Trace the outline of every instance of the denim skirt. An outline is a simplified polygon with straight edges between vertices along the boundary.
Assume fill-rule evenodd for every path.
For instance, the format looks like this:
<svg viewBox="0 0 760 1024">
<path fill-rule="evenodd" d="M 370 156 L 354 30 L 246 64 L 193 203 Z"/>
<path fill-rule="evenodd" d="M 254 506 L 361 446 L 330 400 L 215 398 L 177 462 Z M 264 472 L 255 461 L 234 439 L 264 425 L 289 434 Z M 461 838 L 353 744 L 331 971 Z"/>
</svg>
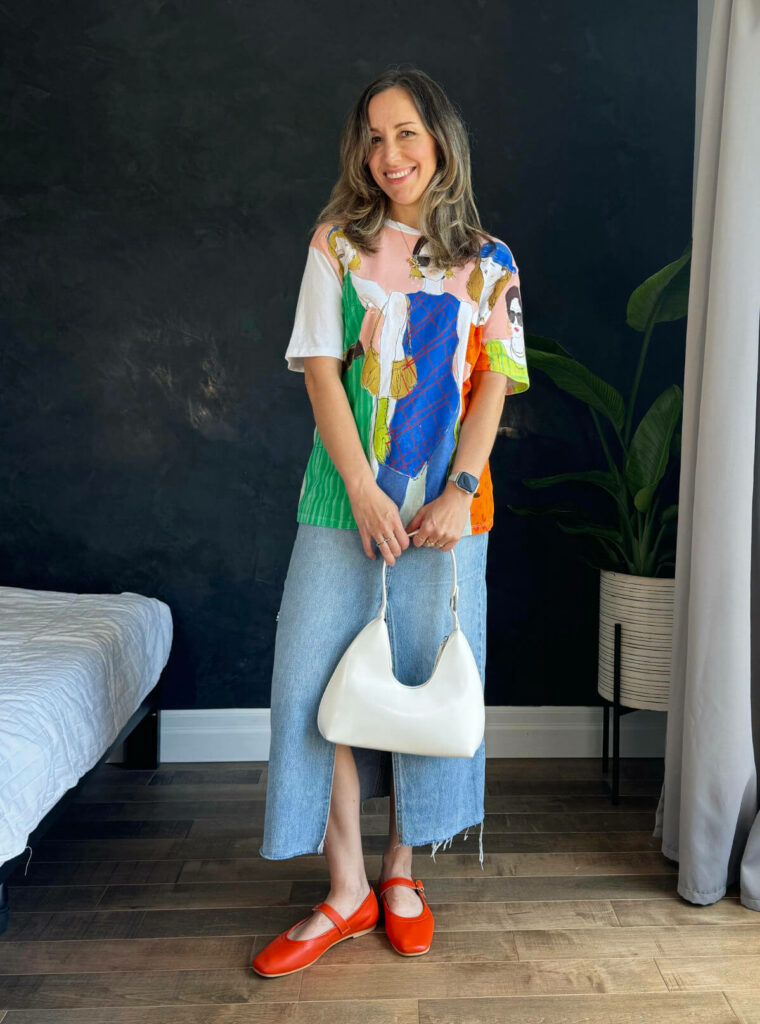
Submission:
<svg viewBox="0 0 760 1024">
<path fill-rule="evenodd" d="M 277 619 L 271 698 L 271 732 L 263 839 L 259 852 L 266 859 L 283 859 L 305 854 L 323 853 L 331 797 L 336 745 L 323 737 L 317 727 L 318 704 L 330 678 L 348 644 L 379 610 L 382 592 L 382 558 L 370 559 L 364 554 L 359 531 L 299 523 Z M 483 740 L 472 758 L 426 756 L 352 747 L 360 781 L 360 801 L 389 794 L 393 784 L 399 845 L 431 845 L 431 855 L 452 842 L 454 835 L 479 825 L 479 861 L 483 868 L 482 836 L 484 812 L 485 746 Z M 420 685 L 430 677 L 440 644 L 452 627 L 449 600 L 452 582 L 452 565 L 450 553 L 411 544 L 386 571 L 388 629 L 395 677 L 405 685 Z M 458 612 L 462 629 L 470 645 L 484 684 L 486 605 L 485 575 L 488 532 L 461 537 L 454 548 L 459 589 Z"/>
</svg>

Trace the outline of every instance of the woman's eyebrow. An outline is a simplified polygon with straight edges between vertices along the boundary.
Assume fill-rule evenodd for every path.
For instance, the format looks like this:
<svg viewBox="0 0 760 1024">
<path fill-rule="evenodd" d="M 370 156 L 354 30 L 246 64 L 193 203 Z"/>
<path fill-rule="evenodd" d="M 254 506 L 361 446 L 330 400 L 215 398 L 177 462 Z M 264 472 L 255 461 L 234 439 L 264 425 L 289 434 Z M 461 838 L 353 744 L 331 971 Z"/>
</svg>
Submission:
<svg viewBox="0 0 760 1024">
<path fill-rule="evenodd" d="M 412 121 L 405 121 L 407 122 L 402 122 L 395 125 L 392 127 L 397 128 L 409 124 L 415 124 L 418 122 Z M 370 126 L 370 131 L 377 132 L 378 130 Z"/>
</svg>

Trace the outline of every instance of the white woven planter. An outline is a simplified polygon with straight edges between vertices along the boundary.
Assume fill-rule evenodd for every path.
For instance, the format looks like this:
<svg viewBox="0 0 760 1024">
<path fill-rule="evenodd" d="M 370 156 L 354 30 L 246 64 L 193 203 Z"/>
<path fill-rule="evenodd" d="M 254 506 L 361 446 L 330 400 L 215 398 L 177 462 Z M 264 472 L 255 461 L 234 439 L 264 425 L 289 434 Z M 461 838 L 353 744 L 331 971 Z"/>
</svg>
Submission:
<svg viewBox="0 0 760 1024">
<path fill-rule="evenodd" d="M 668 707 L 675 580 L 671 578 L 643 577 L 600 569 L 599 655 L 598 660 L 598 693 L 609 701 L 613 701 L 614 661 L 614 625 L 621 622 L 620 701 L 622 706 L 661 711 L 666 711 Z"/>
</svg>

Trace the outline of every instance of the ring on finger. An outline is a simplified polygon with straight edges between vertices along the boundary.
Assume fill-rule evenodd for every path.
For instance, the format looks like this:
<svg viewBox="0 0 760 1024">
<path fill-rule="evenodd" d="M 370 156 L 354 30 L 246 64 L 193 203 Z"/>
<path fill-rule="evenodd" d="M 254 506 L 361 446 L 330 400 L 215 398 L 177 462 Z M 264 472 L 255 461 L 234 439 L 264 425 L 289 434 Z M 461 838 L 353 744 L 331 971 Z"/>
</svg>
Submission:
<svg viewBox="0 0 760 1024">
<path fill-rule="evenodd" d="M 385 537 L 383 538 L 375 541 L 378 547 L 389 542 L 391 538 L 389 537 Z"/>
</svg>

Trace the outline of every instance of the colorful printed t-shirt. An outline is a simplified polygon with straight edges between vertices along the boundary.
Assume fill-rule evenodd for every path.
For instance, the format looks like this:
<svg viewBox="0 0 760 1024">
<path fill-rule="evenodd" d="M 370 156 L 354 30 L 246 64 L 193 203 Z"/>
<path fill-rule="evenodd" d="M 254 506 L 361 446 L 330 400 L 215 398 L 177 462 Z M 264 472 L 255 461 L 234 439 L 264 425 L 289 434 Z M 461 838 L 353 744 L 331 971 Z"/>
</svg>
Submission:
<svg viewBox="0 0 760 1024">
<path fill-rule="evenodd" d="M 325 355 L 341 359 L 342 380 L 366 454 L 378 485 L 396 502 L 405 527 L 422 506 L 442 494 L 454 461 L 461 423 L 467 412 L 473 370 L 504 374 L 506 395 L 524 392 L 529 386 L 524 344 L 519 272 L 508 245 L 490 235 L 477 257 L 461 266 L 446 271 L 429 263 L 424 245 L 413 262 L 410 258 L 421 232 L 386 218 L 376 254 L 366 255 L 355 248 L 339 226 L 321 225 L 311 237 L 291 336 L 285 355 L 289 369 L 303 372 L 303 357 Z M 315 428 L 313 446 L 303 479 L 297 514 L 298 522 L 340 528 L 356 528 L 345 486 Z M 487 532 L 493 524 L 493 498 L 490 470 L 487 462 L 470 508 L 470 521 L 463 534 Z"/>
</svg>

